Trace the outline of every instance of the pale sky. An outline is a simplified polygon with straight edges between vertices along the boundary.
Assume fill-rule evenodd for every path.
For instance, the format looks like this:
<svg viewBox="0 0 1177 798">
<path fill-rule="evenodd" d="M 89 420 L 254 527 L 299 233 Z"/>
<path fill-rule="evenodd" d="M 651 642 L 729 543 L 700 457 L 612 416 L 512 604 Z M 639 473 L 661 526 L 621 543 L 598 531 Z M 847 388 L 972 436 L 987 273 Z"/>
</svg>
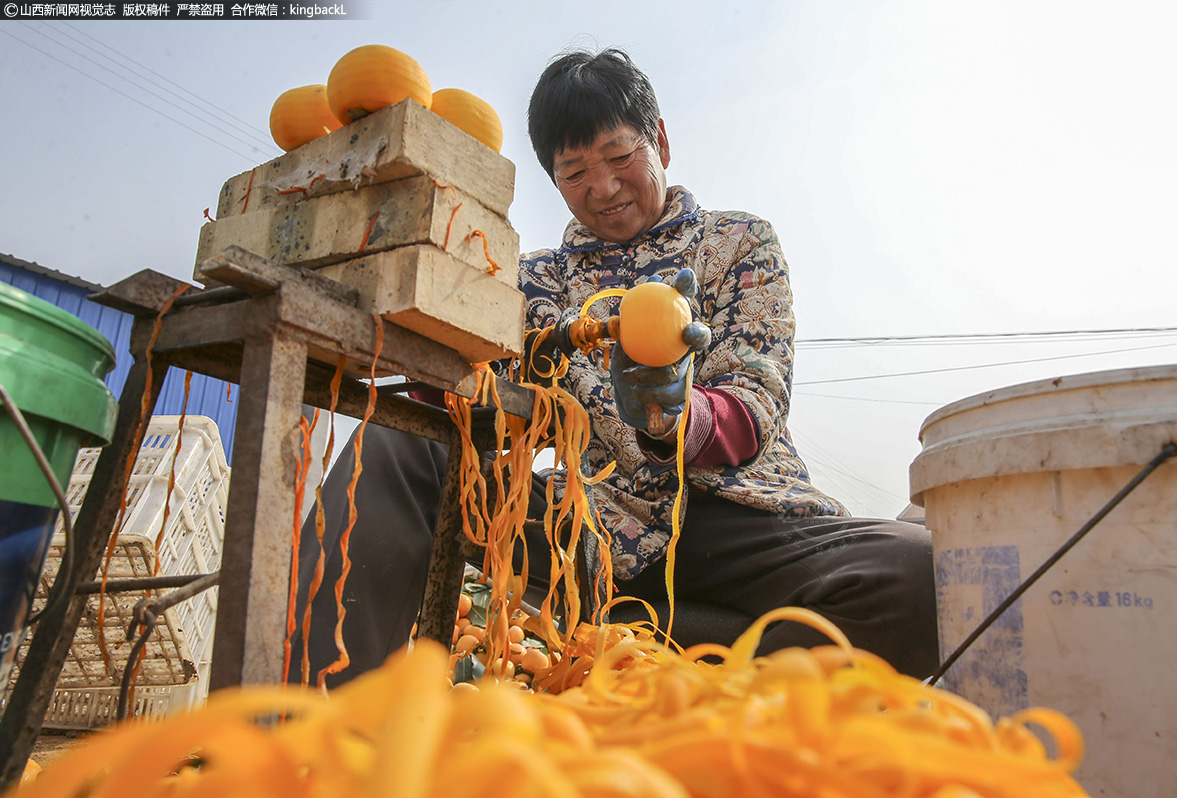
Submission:
<svg viewBox="0 0 1177 798">
<path fill-rule="evenodd" d="M 6 182 L 0 194 L 0 252 L 106 284 L 147 267 L 190 280 L 199 230 L 224 181 L 281 153 L 267 135 L 270 105 L 283 90 L 323 82 L 337 58 L 359 44 L 386 43 L 417 58 L 437 88 L 462 87 L 488 100 L 504 119 L 504 154 L 518 166 L 511 217 L 524 249 L 555 245 L 570 214 L 530 151 L 523 116 L 530 91 L 547 60 L 569 45 L 625 47 L 655 83 L 671 145 L 670 181 L 690 188 L 704 207 L 754 212 L 775 224 L 790 265 L 799 329 L 791 428 L 817 485 L 846 503 L 856 515 L 895 517 L 908 502 L 908 466 L 920 450 L 919 424 L 938 407 L 989 389 L 1066 374 L 1176 362 L 1177 333 L 847 346 L 810 343 L 814 340 L 1177 327 L 1177 276 L 1171 239 L 1177 212 L 1177 121 L 1172 107 L 1177 66 L 1177 5 L 1164 2 L 957 2 L 945 0 L 691 2 L 685 1 L 394 0 L 373 4 L 366 22 L 15 22 L 0 19 L 0 77 L 4 101 L 0 140 Z"/>
</svg>

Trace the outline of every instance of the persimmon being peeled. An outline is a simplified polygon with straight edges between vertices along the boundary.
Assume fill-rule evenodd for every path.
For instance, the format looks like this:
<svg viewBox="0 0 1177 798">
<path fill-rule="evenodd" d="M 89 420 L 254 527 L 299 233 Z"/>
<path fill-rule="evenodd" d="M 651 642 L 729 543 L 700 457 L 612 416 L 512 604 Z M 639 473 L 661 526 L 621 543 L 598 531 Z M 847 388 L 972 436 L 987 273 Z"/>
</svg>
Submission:
<svg viewBox="0 0 1177 798">
<path fill-rule="evenodd" d="M 342 123 L 346 124 L 409 97 L 429 109 L 432 101 L 431 83 L 423 68 L 410 56 L 392 47 L 375 44 L 362 46 L 349 51 L 336 62 L 329 75 L 327 85 L 328 102 L 333 113 Z"/>
<path fill-rule="evenodd" d="M 455 88 L 446 88 L 433 92 L 431 110 L 496 152 L 500 152 L 503 140 L 503 131 L 501 121 L 496 111 L 485 101 L 470 92 Z"/>
<path fill-rule="evenodd" d="M 622 348 L 633 361 L 646 366 L 659 367 L 677 362 L 690 348 L 683 340 L 683 331 L 691 321 L 691 308 L 681 293 L 670 285 L 660 282 L 646 282 L 629 289 L 622 298 L 619 309 L 620 325 L 619 335 Z"/>
<path fill-rule="evenodd" d="M 287 152 L 341 127 L 342 123 L 332 113 L 327 100 L 327 86 L 320 84 L 294 88 L 282 93 L 273 104 L 269 121 L 271 134 L 278 146 Z"/>
</svg>

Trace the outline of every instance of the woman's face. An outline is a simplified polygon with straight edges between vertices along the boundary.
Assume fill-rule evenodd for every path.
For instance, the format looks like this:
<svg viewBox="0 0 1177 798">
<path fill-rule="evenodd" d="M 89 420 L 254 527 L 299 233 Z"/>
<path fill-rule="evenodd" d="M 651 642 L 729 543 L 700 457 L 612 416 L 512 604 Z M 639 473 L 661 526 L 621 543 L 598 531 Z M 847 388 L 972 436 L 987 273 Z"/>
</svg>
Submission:
<svg viewBox="0 0 1177 798">
<path fill-rule="evenodd" d="M 670 160 L 669 146 L 663 122 L 659 120 L 658 142 L 651 142 L 629 125 L 623 125 L 601 132 L 590 145 L 557 151 L 553 164 L 555 183 L 573 216 L 601 239 L 615 243 L 627 243 L 653 227 L 660 219 L 665 209 L 667 184 L 665 170 Z"/>
</svg>

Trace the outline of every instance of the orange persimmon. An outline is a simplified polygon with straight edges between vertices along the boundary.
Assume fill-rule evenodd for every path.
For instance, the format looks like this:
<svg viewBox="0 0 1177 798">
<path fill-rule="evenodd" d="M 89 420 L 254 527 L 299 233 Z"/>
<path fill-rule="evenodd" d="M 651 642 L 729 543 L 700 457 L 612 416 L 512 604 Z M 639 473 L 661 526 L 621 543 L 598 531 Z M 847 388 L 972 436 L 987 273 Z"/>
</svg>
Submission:
<svg viewBox="0 0 1177 798">
<path fill-rule="evenodd" d="M 497 112 L 485 101 L 470 92 L 455 88 L 446 88 L 433 92 L 431 110 L 496 152 L 500 152 L 503 141 L 503 128 Z"/>
<path fill-rule="evenodd" d="M 362 46 L 349 51 L 336 62 L 328 77 L 327 92 L 330 108 L 339 121 L 345 124 L 408 98 L 415 100 L 427 109 L 432 105 L 432 91 L 429 79 L 423 68 L 411 57 L 397 49 L 383 45 L 376 44 Z"/>
<path fill-rule="evenodd" d="M 643 365 L 657 367 L 668 365 L 679 360 L 689 348 L 682 338 L 683 330 L 691 322 L 691 309 L 685 298 L 670 285 L 660 282 L 646 282 L 629 289 L 624 295 L 620 304 L 620 342 L 625 352 L 632 360 Z"/>
<path fill-rule="evenodd" d="M 317 84 L 294 88 L 282 93 L 273 104 L 270 115 L 270 131 L 276 143 L 285 151 L 292 150 L 341 127 L 342 123 L 334 116 L 327 102 L 327 85 Z"/>
</svg>

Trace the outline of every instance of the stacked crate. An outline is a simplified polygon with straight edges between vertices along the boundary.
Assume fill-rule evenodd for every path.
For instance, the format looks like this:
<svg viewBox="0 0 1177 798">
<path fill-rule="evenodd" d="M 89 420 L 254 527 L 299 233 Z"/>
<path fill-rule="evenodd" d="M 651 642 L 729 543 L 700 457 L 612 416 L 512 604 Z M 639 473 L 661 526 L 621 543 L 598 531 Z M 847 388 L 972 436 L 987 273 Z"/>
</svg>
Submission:
<svg viewBox="0 0 1177 798">
<path fill-rule="evenodd" d="M 206 574 L 220 567 L 230 474 L 216 422 L 204 416 L 187 416 L 181 433 L 179 416 L 152 416 L 126 486 L 126 509 L 105 571 L 110 579 Z M 136 638 L 127 635 L 136 604 L 149 594 L 145 590 L 106 593 L 101 629 L 98 624 L 99 596 L 91 594 L 60 674 L 42 725 L 57 729 L 93 729 L 116 721 L 121 681 Z M 169 608 L 158 617 L 139 664 L 129 710 L 132 716 L 158 717 L 202 702 L 208 693 L 218 592 L 215 586 Z M 75 518 L 88 492 L 101 448 L 80 449 L 66 492 L 70 515 Z M 62 562 L 65 545 L 60 518 L 39 581 L 34 607 L 43 606 Z M 21 666 L 31 643 L 26 640 L 17 657 Z"/>
<path fill-rule="evenodd" d="M 194 279 L 205 284 L 213 282 L 202 273 L 201 263 L 234 244 L 282 264 L 311 268 L 360 292 L 362 308 L 450 347 L 474 363 L 519 354 L 522 350 L 524 299 L 517 287 L 519 239 L 506 217 L 513 196 L 514 164 L 411 99 L 362 118 L 224 183 L 215 220 L 204 225 L 199 242 Z"/>
</svg>

